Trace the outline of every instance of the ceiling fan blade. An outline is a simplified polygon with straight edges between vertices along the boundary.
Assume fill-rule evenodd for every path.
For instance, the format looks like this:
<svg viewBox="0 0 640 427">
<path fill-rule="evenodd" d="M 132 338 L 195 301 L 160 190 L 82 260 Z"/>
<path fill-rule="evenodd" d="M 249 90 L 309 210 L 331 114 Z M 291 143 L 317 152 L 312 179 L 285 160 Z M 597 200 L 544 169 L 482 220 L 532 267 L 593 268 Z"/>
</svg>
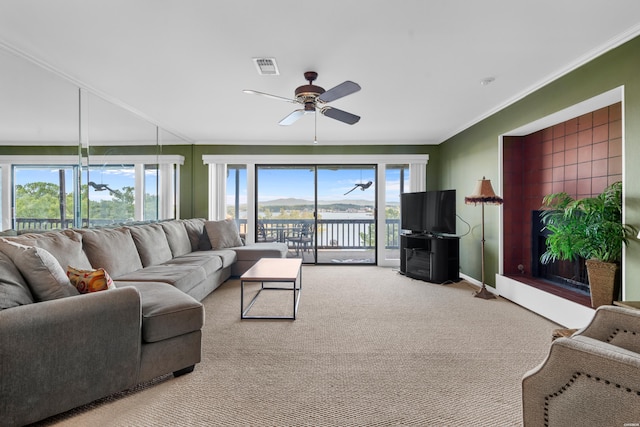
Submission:
<svg viewBox="0 0 640 427">
<path fill-rule="evenodd" d="M 321 111 L 322 114 L 329 117 L 347 124 L 352 125 L 356 123 L 360 120 L 359 116 L 346 112 L 342 110 L 330 107 L 324 107 Z"/>
<path fill-rule="evenodd" d="M 295 103 L 299 103 L 297 100 L 283 97 L 266 93 L 253 90 L 243 90 L 244 93 L 250 94 L 259 95 L 278 100 L 288 102 Z"/>
<path fill-rule="evenodd" d="M 361 88 L 358 84 L 351 81 L 346 81 L 328 90 L 322 94 L 318 97 L 318 101 L 323 102 L 330 102 L 334 100 L 338 99 L 351 94 L 360 90 Z"/>
<path fill-rule="evenodd" d="M 279 122 L 279 125 L 286 126 L 290 125 L 294 123 L 306 113 L 304 109 L 299 109 L 294 111 L 284 118 Z"/>
</svg>

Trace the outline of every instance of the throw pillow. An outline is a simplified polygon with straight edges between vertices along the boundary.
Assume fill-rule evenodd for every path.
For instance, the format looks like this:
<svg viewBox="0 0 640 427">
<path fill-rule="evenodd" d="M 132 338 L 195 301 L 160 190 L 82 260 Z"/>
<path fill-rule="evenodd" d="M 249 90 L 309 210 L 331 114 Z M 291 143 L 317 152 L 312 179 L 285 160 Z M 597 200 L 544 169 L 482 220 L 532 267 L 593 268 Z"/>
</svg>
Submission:
<svg viewBox="0 0 640 427">
<path fill-rule="evenodd" d="M 117 279 L 120 276 L 143 268 L 143 266 L 135 243 L 129 230 L 125 228 L 110 229 L 104 228 L 102 229 L 83 229 L 78 231 L 82 234 L 83 246 L 92 267 L 100 267 L 105 269 L 113 277 Z"/>
<path fill-rule="evenodd" d="M 173 220 L 160 223 L 165 233 L 170 248 L 174 258 L 187 254 L 192 252 L 192 243 L 183 222 Z"/>
<path fill-rule="evenodd" d="M 209 237 L 210 242 L 213 249 L 219 249 L 242 246 L 242 242 L 236 225 L 235 221 L 228 219 L 229 220 L 213 221 L 205 221 L 205 229 Z"/>
<path fill-rule="evenodd" d="M 72 230 L 64 230 L 60 231 L 54 231 L 34 234 L 30 233 L 15 237 L 8 237 L 7 240 L 13 241 L 28 246 L 33 246 L 43 248 L 53 255 L 61 266 L 72 265 L 82 268 L 89 269 L 91 265 L 83 249 L 82 235 Z"/>
<path fill-rule="evenodd" d="M 144 267 L 160 264 L 172 259 L 172 253 L 165 233 L 162 227 L 158 224 L 148 224 L 145 225 L 126 227 L 130 232 L 137 248 L 138 253 L 143 266 Z"/>
<path fill-rule="evenodd" d="M 34 299 L 26 282 L 15 265 L 8 256 L 0 251 L 0 310 L 27 304 L 34 303 Z"/>
<path fill-rule="evenodd" d="M 46 301 L 79 294 L 75 287 L 72 286 L 65 272 L 53 255 L 44 249 L 37 247 L 23 245 L 15 242 L 11 242 L 5 239 L 0 239 L 0 250 L 11 259 L 26 281 L 34 297 L 39 301 Z"/>
<path fill-rule="evenodd" d="M 68 266 L 67 269 L 67 275 L 72 285 L 82 294 L 101 291 L 115 288 L 113 281 L 107 272 L 102 268 L 87 270 L 83 270 Z"/>
<path fill-rule="evenodd" d="M 211 250 L 211 243 L 204 227 L 206 220 L 201 218 L 196 218 L 194 219 L 190 219 L 180 220 L 184 225 L 187 231 L 192 248 L 192 251 L 205 250 Z"/>
</svg>

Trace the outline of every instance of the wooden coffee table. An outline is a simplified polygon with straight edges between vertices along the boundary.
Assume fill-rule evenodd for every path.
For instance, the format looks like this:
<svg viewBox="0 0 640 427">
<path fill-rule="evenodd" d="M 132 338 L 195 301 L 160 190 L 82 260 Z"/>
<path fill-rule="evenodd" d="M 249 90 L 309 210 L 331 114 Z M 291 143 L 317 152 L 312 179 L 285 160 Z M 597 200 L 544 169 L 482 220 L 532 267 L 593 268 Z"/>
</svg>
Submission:
<svg viewBox="0 0 640 427">
<path fill-rule="evenodd" d="M 262 258 L 241 276 L 241 319 L 288 319 L 295 320 L 297 313 L 300 296 L 302 288 L 302 273 L 301 266 L 303 261 L 299 258 Z M 287 291 L 292 292 L 293 297 L 292 312 L 292 316 L 267 316 L 249 315 L 248 313 L 260 295 L 262 291 Z M 261 287 L 245 309 L 244 301 L 245 283 L 257 283 L 261 283 Z M 284 286 L 265 286 L 266 283 L 291 284 Z"/>
</svg>

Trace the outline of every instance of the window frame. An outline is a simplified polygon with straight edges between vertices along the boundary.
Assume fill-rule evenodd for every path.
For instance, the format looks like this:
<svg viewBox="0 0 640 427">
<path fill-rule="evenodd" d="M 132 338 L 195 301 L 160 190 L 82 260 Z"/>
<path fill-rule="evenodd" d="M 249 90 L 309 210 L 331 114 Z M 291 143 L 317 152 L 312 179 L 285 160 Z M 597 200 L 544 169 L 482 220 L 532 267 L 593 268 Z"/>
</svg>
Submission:
<svg viewBox="0 0 640 427">
<path fill-rule="evenodd" d="M 94 167 L 125 164 L 134 166 L 136 172 L 135 187 L 136 199 L 135 220 L 143 220 L 144 182 L 144 165 L 158 165 L 158 219 L 179 218 L 179 204 L 175 201 L 180 200 L 179 189 L 179 176 L 180 166 L 184 164 L 184 157 L 180 155 L 98 155 L 87 158 L 73 155 L 55 155 L 51 156 L 31 155 L 10 155 L 1 157 L 0 162 L 1 177 L 0 186 L 2 230 L 12 229 L 14 220 L 13 197 L 13 166 L 40 166 L 63 167 Z"/>
<path fill-rule="evenodd" d="M 429 154 L 389 154 L 383 155 L 357 154 L 355 155 L 206 155 L 201 156 L 204 164 L 208 165 L 209 200 L 208 211 L 208 220 L 220 220 L 226 217 L 226 188 L 227 164 L 238 165 L 246 165 L 247 171 L 247 230 L 246 239 L 249 244 L 255 242 L 255 172 L 257 164 L 263 165 L 274 164 L 280 165 L 313 164 L 320 165 L 324 164 L 377 165 L 377 194 L 378 206 L 386 206 L 386 178 L 385 173 L 387 165 L 409 164 L 409 191 L 426 191 L 426 169 L 429 159 Z M 378 213 L 376 225 L 377 229 L 384 229 L 386 217 L 384 211 Z M 378 255 L 378 265 L 385 266 L 394 266 L 398 264 L 397 260 L 386 260 Z M 376 244 L 379 252 L 380 247 L 384 248 L 384 241 L 378 240 Z M 381 233 L 377 233 L 377 239 L 381 239 Z"/>
</svg>

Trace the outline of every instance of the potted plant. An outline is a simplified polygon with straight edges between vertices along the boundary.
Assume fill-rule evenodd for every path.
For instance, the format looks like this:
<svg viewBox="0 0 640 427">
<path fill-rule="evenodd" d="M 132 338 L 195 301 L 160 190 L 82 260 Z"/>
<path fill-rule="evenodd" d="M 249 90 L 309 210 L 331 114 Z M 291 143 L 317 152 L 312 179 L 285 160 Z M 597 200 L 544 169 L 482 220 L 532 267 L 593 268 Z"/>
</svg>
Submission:
<svg viewBox="0 0 640 427">
<path fill-rule="evenodd" d="M 622 224 L 622 182 L 615 182 L 597 196 L 575 200 L 565 192 L 551 194 L 544 197 L 541 219 L 548 234 L 546 241 L 546 250 L 540 258 L 544 264 L 558 260 L 574 260 L 582 256 L 586 261 L 592 307 L 613 303 L 617 282 L 617 273 L 622 257 L 622 245 L 627 245 L 629 237 L 638 233 L 634 226 Z"/>
</svg>

